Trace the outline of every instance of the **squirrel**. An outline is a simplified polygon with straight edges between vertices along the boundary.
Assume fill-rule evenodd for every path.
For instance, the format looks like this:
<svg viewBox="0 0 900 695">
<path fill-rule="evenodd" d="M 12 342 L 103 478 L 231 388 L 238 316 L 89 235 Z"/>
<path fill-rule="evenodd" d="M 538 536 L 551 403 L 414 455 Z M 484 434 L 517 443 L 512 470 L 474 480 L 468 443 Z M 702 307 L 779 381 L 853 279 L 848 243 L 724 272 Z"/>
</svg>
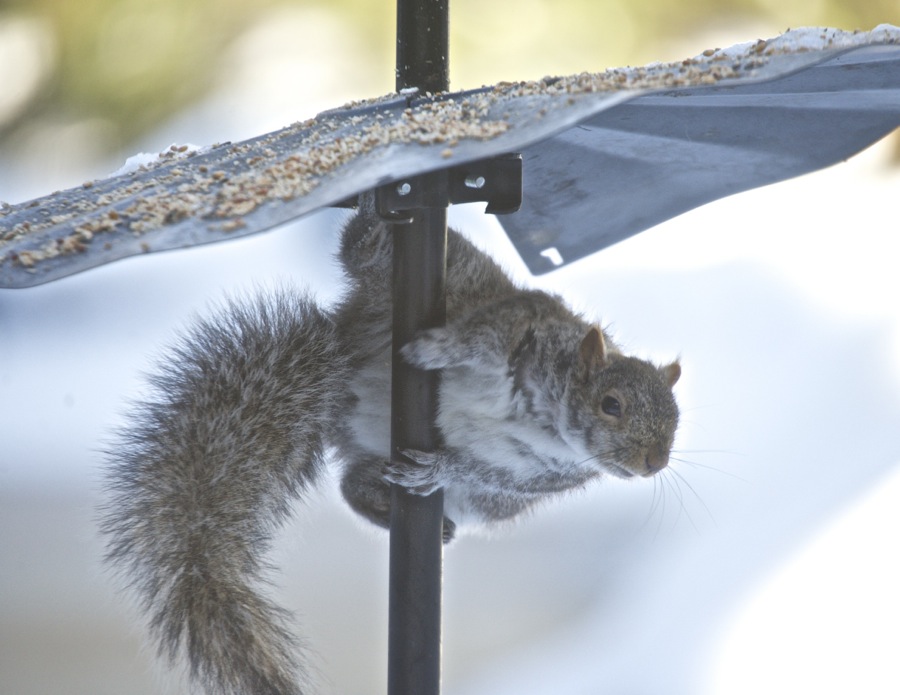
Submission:
<svg viewBox="0 0 900 695">
<path fill-rule="evenodd" d="M 517 286 L 495 262 L 453 229 L 447 231 L 447 325 L 422 331 L 399 350 L 408 363 L 423 370 L 440 370 L 437 428 L 440 445 L 435 452 L 404 451 L 401 457 L 390 457 L 391 301 L 392 225 L 362 209 L 343 229 L 339 257 L 348 282 L 344 298 L 330 311 L 320 308 L 302 291 L 281 288 L 242 303 L 232 299 L 213 317 L 200 320 L 180 339 L 151 378 L 151 398 L 137 404 L 106 452 L 108 497 L 101 510 L 101 530 L 107 538 L 107 559 L 136 592 L 161 655 L 173 663 L 185 656 L 191 678 L 210 694 L 301 695 L 310 681 L 302 649 L 287 626 L 289 614 L 261 594 L 265 554 L 274 533 L 330 461 L 341 467 L 341 494 L 353 510 L 381 528 L 389 525 L 391 483 L 422 496 L 444 488 L 444 542 L 452 540 L 458 524 L 491 524 L 516 517 L 540 502 L 606 474 L 622 478 L 654 475 L 667 465 L 680 414 L 672 390 L 682 371 L 677 361 L 661 367 L 623 353 L 603 330 L 570 311 L 559 297 Z"/>
</svg>

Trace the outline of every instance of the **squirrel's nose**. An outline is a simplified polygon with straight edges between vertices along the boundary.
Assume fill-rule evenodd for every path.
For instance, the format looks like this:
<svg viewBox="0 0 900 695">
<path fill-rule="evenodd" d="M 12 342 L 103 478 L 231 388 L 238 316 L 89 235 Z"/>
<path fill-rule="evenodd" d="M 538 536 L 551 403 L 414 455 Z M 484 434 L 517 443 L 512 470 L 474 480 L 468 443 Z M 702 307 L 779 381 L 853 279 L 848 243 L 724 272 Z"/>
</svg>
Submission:
<svg viewBox="0 0 900 695">
<path fill-rule="evenodd" d="M 668 465 L 669 459 L 668 452 L 649 452 L 645 457 L 644 465 L 645 471 L 641 475 L 644 477 L 649 477 L 657 473 L 663 469 Z"/>
</svg>

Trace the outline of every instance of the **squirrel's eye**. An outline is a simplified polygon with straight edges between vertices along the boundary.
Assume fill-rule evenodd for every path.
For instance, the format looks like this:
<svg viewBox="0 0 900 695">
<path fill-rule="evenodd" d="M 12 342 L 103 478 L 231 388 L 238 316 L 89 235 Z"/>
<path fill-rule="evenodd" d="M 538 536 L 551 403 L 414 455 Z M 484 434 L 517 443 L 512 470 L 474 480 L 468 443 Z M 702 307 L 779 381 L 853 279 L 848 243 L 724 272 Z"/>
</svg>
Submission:
<svg viewBox="0 0 900 695">
<path fill-rule="evenodd" d="M 621 417 L 622 414 L 619 400 L 612 396 L 607 395 L 602 400 L 600 405 L 603 412 L 608 415 L 615 417 Z"/>
</svg>

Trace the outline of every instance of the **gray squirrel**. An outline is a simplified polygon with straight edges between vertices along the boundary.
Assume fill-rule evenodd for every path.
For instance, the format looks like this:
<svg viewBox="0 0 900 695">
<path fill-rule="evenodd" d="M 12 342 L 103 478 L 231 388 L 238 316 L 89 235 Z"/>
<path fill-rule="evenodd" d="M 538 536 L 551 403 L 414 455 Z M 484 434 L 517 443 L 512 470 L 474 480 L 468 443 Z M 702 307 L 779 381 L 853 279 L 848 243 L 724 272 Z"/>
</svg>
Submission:
<svg viewBox="0 0 900 695">
<path fill-rule="evenodd" d="M 289 614 L 262 595 L 264 557 L 275 530 L 289 517 L 292 503 L 317 482 L 330 446 L 341 469 L 341 491 L 350 508 L 380 527 L 389 526 L 391 482 L 422 495 L 444 488 L 444 540 L 451 540 L 459 523 L 489 524 L 513 518 L 538 503 L 607 473 L 622 478 L 653 475 L 667 466 L 679 415 L 672 388 L 682 372 L 677 361 L 662 367 L 623 354 L 603 331 L 570 311 L 557 296 L 516 286 L 495 262 L 452 229 L 447 237 L 447 325 L 422 332 L 401 349 L 402 357 L 417 368 L 441 371 L 437 425 L 441 445 L 434 453 L 406 452 L 405 462 L 390 462 L 391 298 L 392 237 L 389 223 L 361 212 L 345 225 L 339 255 L 349 287 L 335 310 L 323 311 L 301 292 L 282 289 L 243 303 L 231 300 L 215 317 L 199 321 L 174 347 L 151 378 L 152 396 L 135 407 L 106 453 L 108 497 L 102 509 L 101 529 L 108 539 L 107 558 L 135 591 L 161 654 L 171 662 L 186 658 L 191 678 L 210 694 L 298 695 L 309 692 L 302 650 L 288 627 Z"/>
</svg>

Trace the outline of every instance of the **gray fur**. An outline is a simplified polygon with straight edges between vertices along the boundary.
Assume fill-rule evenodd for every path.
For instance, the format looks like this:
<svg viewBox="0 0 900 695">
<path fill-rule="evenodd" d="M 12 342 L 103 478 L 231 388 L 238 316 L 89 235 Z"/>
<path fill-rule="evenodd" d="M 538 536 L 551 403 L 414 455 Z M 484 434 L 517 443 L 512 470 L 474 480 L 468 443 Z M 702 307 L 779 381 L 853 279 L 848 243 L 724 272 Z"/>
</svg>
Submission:
<svg viewBox="0 0 900 695">
<path fill-rule="evenodd" d="M 108 559 L 123 572 L 139 596 L 162 654 L 171 660 L 186 654 L 192 677 L 206 686 L 208 693 L 294 695 L 303 692 L 299 683 L 305 679 L 299 646 L 287 628 L 286 613 L 261 595 L 263 557 L 273 533 L 289 515 L 291 502 L 314 483 L 323 464 L 323 453 L 342 405 L 348 372 L 331 320 L 303 296 L 282 291 L 244 305 L 232 302 L 215 317 L 199 322 L 168 355 L 151 381 L 154 395 L 134 409 L 129 423 L 108 451 L 110 496 L 105 506 L 102 530 L 108 535 Z"/>
<path fill-rule="evenodd" d="M 452 230 L 448 236 L 447 326 L 425 331 L 401 350 L 404 358 L 419 368 L 441 370 L 439 428 L 442 444 L 437 452 L 407 451 L 391 460 L 389 436 L 392 234 L 387 224 L 366 213 L 353 218 L 343 232 L 340 256 L 347 278 L 347 294 L 331 315 L 319 309 L 306 297 L 286 289 L 245 304 L 232 302 L 211 319 L 200 321 L 175 347 L 152 379 L 153 396 L 133 410 L 130 421 L 109 450 L 109 498 L 102 514 L 109 559 L 137 591 L 162 654 L 172 661 L 186 655 L 192 677 L 209 693 L 298 695 L 308 692 L 302 652 L 286 625 L 285 613 L 261 595 L 263 559 L 273 533 L 288 516 L 292 503 L 318 479 L 326 446 L 335 446 L 342 469 L 341 491 L 352 509 L 379 526 L 389 525 L 391 482 L 422 495 L 442 487 L 445 492 L 445 540 L 451 540 L 458 522 L 490 523 L 512 518 L 545 499 L 583 485 L 602 474 L 651 475 L 666 465 L 679 415 L 671 389 L 681 371 L 676 363 L 662 368 L 621 354 L 606 335 L 571 312 L 556 296 L 518 288 L 493 261 Z"/>
</svg>

